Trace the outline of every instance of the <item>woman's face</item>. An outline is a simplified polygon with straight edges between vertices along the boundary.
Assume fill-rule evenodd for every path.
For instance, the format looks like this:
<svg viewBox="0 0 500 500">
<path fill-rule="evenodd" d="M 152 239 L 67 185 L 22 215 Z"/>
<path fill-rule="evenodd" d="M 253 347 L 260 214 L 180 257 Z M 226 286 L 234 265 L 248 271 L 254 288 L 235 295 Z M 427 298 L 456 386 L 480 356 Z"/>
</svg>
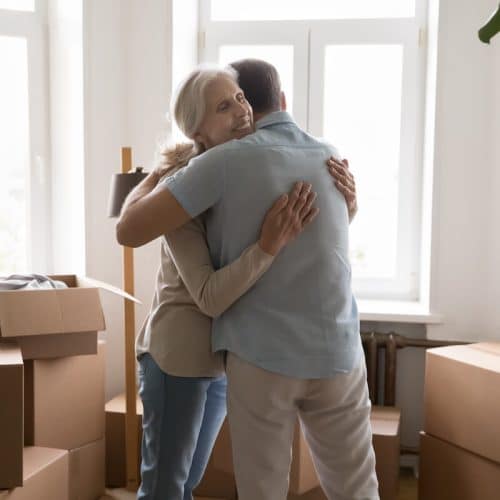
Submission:
<svg viewBox="0 0 500 500">
<path fill-rule="evenodd" d="M 233 139 L 241 138 L 253 132 L 253 122 L 252 109 L 245 97 L 243 92 L 235 82 L 230 77 L 220 76 L 215 79 L 207 85 L 206 92 L 206 112 L 195 139 L 204 145 L 206 149 Z"/>
</svg>

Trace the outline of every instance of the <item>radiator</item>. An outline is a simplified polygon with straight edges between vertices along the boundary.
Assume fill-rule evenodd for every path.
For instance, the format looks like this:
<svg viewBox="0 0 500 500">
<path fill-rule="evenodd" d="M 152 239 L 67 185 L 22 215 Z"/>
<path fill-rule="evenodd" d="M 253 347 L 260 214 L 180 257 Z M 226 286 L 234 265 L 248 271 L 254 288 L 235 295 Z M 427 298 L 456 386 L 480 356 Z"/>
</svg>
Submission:
<svg viewBox="0 0 500 500">
<path fill-rule="evenodd" d="M 450 341 L 435 341 L 431 340 L 410 338 L 402 336 L 393 332 L 386 333 L 370 332 L 361 332 L 362 342 L 366 360 L 367 370 L 367 376 L 370 399 L 373 404 L 388 406 L 394 406 L 396 397 L 397 363 L 397 349 L 408 347 L 417 347 L 426 348 L 462 344 L 464 342 Z M 383 393 L 380 392 L 379 381 L 380 370 L 383 370 Z M 384 361 L 383 366 L 379 366 L 379 350 L 384 349 L 383 357 Z"/>
</svg>

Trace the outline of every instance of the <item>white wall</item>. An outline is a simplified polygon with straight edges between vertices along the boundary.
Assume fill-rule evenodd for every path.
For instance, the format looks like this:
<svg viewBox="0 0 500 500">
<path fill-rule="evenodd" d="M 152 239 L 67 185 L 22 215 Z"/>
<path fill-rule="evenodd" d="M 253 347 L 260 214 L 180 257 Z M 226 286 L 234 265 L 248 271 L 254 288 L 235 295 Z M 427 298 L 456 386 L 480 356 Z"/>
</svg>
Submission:
<svg viewBox="0 0 500 500">
<path fill-rule="evenodd" d="M 498 259 L 499 227 L 497 223 L 500 207 L 497 194 L 500 187 L 498 173 L 498 140 L 500 136 L 499 119 L 500 84 L 498 67 L 500 63 L 500 40 L 498 36 L 492 40 L 491 46 L 479 43 L 476 32 L 497 6 L 497 0 L 441 0 L 440 5 L 438 63 L 437 68 L 437 97 L 434 169 L 435 174 L 432 277 L 431 282 L 431 302 L 433 310 L 444 315 L 444 324 L 428 328 L 430 337 L 471 340 L 500 339 L 499 290 L 500 270 Z"/>
<path fill-rule="evenodd" d="M 497 223 L 500 218 L 500 140 L 500 35 L 492 40 L 492 46 L 482 45 L 477 38 L 477 30 L 497 5 L 496 0 L 440 0 L 437 81 L 434 203 L 431 281 L 432 285 L 431 304 L 434 312 L 444 314 L 444 324 L 429 328 L 428 334 L 437 338 L 464 339 L 485 339 L 500 338 L 500 266 L 500 230 Z M 166 129 L 163 117 L 171 91 L 171 0 L 127 0 L 91 0 L 85 3 L 84 30 L 86 34 L 85 100 L 86 122 L 86 249 L 88 274 L 117 285 L 121 283 L 121 252 L 114 239 L 114 221 L 106 218 L 109 178 L 120 168 L 120 146 L 131 145 L 136 164 L 150 165 L 159 133 Z M 423 353 L 415 348 L 399 353 L 398 403 L 403 407 L 403 444 L 416 445 L 421 424 L 421 400 L 423 373 Z M 123 388 L 123 348 L 121 300 L 102 294 L 108 326 L 107 397 L 115 394 Z M 145 315 L 153 288 L 158 252 L 153 244 L 136 252 L 136 294 L 146 304 L 138 310 L 138 324 Z M 423 336 L 426 332 L 413 326 L 394 325 L 397 331 L 413 336 Z M 391 329 L 391 325 L 373 325 L 384 330 Z"/>
</svg>

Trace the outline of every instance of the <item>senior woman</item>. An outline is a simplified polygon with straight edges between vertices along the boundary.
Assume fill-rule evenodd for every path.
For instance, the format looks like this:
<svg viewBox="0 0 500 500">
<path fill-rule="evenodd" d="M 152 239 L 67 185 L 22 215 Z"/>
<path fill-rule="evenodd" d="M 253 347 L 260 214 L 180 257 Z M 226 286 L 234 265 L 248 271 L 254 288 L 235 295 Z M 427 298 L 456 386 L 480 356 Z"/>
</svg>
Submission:
<svg viewBox="0 0 500 500">
<path fill-rule="evenodd" d="M 223 353 L 211 353 L 210 342 L 211 318 L 220 315 L 252 287 L 271 265 L 276 255 L 313 221 L 318 212 L 313 206 L 315 195 L 308 184 L 297 183 L 289 194 L 282 195 L 267 212 L 257 241 L 245 250 L 237 260 L 219 270 L 214 270 L 207 244 L 203 215 L 161 238 L 161 263 L 150 313 L 137 339 L 136 350 L 139 363 L 139 392 L 144 405 L 141 477 L 138 499 L 192 500 L 192 492 L 201 479 L 226 412 L 226 384 Z M 191 73 L 180 86 L 172 104 L 173 115 L 181 131 L 193 142 L 164 150 L 159 166 L 128 196 L 123 211 L 150 193 L 165 175 L 170 175 L 187 164 L 191 158 L 223 142 L 241 138 L 253 131 L 252 110 L 237 82 L 236 73 L 230 69 L 200 68 Z M 338 164 L 332 174 L 341 184 L 346 174 Z"/>
</svg>

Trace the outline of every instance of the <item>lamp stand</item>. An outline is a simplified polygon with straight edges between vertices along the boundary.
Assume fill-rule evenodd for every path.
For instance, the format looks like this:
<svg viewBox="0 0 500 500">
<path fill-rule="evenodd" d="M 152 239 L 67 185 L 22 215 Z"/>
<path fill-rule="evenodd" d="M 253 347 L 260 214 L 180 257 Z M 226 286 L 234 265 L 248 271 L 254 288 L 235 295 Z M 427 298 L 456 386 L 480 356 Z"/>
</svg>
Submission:
<svg viewBox="0 0 500 500">
<path fill-rule="evenodd" d="M 132 301 L 124 299 L 125 355 L 125 376 L 126 402 L 125 425 L 126 475 L 127 481 L 126 488 L 130 491 L 137 491 L 139 483 L 137 467 L 138 449 L 137 415 L 136 400 L 136 370 L 135 347 L 135 305 Z M 133 248 L 123 246 L 123 288 L 129 295 L 134 295 L 134 267 Z M 132 170 L 132 163 L 131 148 L 123 147 L 121 151 L 122 167 L 122 173 L 127 173 Z"/>
</svg>

